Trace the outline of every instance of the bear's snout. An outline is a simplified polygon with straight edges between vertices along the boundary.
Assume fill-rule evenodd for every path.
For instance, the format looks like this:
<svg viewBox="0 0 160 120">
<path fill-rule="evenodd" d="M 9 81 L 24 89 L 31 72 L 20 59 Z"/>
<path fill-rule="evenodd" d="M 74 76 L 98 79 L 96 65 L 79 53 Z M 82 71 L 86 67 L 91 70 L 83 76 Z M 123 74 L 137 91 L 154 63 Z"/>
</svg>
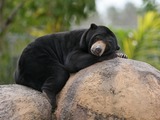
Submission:
<svg viewBox="0 0 160 120">
<path fill-rule="evenodd" d="M 96 47 L 98 48 L 95 48 L 95 52 L 98 54 L 100 54 L 102 50 L 100 47 Z"/>
<path fill-rule="evenodd" d="M 94 43 L 91 47 L 91 53 L 96 56 L 101 56 L 104 52 L 106 48 L 106 44 L 101 40 L 98 40 L 98 41 Z"/>
</svg>

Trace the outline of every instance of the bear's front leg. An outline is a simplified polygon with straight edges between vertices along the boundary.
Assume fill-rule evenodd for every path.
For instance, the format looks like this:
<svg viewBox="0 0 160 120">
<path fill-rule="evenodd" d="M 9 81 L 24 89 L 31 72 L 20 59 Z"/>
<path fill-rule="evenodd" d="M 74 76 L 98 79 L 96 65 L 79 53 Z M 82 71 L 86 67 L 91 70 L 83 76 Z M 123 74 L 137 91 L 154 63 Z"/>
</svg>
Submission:
<svg viewBox="0 0 160 120">
<path fill-rule="evenodd" d="M 49 98 L 49 100 L 52 106 L 52 110 L 54 111 L 56 107 L 56 95 L 61 91 L 69 77 L 69 75 L 68 71 L 65 70 L 62 66 L 55 64 L 51 70 L 51 73 L 45 81 L 42 87 L 42 90 L 45 95 L 47 95 L 47 98 Z"/>
<path fill-rule="evenodd" d="M 91 65 L 97 62 L 98 62 L 99 56 L 97 56 L 87 53 L 83 51 L 77 50 L 78 51 L 74 51 L 70 53 L 67 57 L 66 61 L 65 62 L 65 68 L 71 73 L 77 72 L 78 71 Z"/>
<path fill-rule="evenodd" d="M 116 52 L 118 51 L 115 52 L 107 55 L 101 55 L 103 56 L 99 57 L 99 60 L 100 62 L 106 60 L 112 59 L 118 57 L 127 59 L 127 55 L 120 52 Z"/>
</svg>

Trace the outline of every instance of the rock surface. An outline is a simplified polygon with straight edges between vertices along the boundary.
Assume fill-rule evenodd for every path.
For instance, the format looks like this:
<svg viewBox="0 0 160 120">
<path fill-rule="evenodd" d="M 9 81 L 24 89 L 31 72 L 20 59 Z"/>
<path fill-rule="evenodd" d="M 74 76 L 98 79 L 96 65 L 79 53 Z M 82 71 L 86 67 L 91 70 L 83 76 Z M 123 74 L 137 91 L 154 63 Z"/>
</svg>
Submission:
<svg viewBox="0 0 160 120">
<path fill-rule="evenodd" d="M 98 63 L 80 71 L 74 75 L 70 77 L 70 78 L 58 97 L 58 107 L 55 113 L 57 120 L 160 120 L 160 71 L 149 65 L 145 63 L 133 60 L 117 58 L 99 63 Z M 51 120 L 51 106 L 47 99 L 39 92 L 24 86 L 16 85 L 0 85 L 0 120 Z"/>
<path fill-rule="evenodd" d="M 47 99 L 39 92 L 23 86 L 17 85 L 0 85 L 0 120 L 51 120 L 51 106 Z"/>
<path fill-rule="evenodd" d="M 160 120 L 160 71 L 149 65 L 145 63 L 133 60 L 117 58 L 111 60 L 98 63 L 87 68 L 77 73 L 71 77 L 60 94 L 59 97 L 57 110 L 55 114 L 58 120 Z"/>
</svg>

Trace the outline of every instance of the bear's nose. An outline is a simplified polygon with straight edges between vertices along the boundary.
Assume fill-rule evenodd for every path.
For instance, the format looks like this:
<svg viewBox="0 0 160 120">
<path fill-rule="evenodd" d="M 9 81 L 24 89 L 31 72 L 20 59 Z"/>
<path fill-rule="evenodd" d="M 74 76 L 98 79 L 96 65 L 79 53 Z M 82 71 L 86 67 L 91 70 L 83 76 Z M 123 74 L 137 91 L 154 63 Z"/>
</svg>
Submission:
<svg viewBox="0 0 160 120">
<path fill-rule="evenodd" d="M 99 47 L 98 46 L 95 50 L 95 52 L 99 55 L 102 51 L 103 50 Z"/>
</svg>

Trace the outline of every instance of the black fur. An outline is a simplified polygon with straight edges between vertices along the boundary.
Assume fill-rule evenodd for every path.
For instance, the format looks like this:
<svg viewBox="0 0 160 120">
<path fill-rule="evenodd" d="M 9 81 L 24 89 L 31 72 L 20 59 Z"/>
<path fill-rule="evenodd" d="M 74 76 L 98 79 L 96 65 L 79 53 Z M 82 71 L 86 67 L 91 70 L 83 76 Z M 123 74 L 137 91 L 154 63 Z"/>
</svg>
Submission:
<svg viewBox="0 0 160 120">
<path fill-rule="evenodd" d="M 56 106 L 56 95 L 63 87 L 68 79 L 70 74 L 78 71 L 93 64 L 98 62 L 116 57 L 116 51 L 119 50 L 119 46 L 117 45 L 117 41 L 115 36 L 113 32 L 106 27 L 102 26 L 98 26 L 92 23 L 89 29 L 75 30 L 67 32 L 63 32 L 44 36 L 37 39 L 33 42 L 28 45 L 24 50 L 21 55 L 18 63 L 18 67 L 15 73 L 15 79 L 16 83 L 30 87 L 35 89 L 39 91 L 44 91 L 47 95 L 51 101 L 53 108 L 57 107 Z M 99 57 L 92 54 L 91 53 L 90 49 L 92 45 L 97 39 L 103 40 L 108 46 L 103 55 Z"/>
</svg>

